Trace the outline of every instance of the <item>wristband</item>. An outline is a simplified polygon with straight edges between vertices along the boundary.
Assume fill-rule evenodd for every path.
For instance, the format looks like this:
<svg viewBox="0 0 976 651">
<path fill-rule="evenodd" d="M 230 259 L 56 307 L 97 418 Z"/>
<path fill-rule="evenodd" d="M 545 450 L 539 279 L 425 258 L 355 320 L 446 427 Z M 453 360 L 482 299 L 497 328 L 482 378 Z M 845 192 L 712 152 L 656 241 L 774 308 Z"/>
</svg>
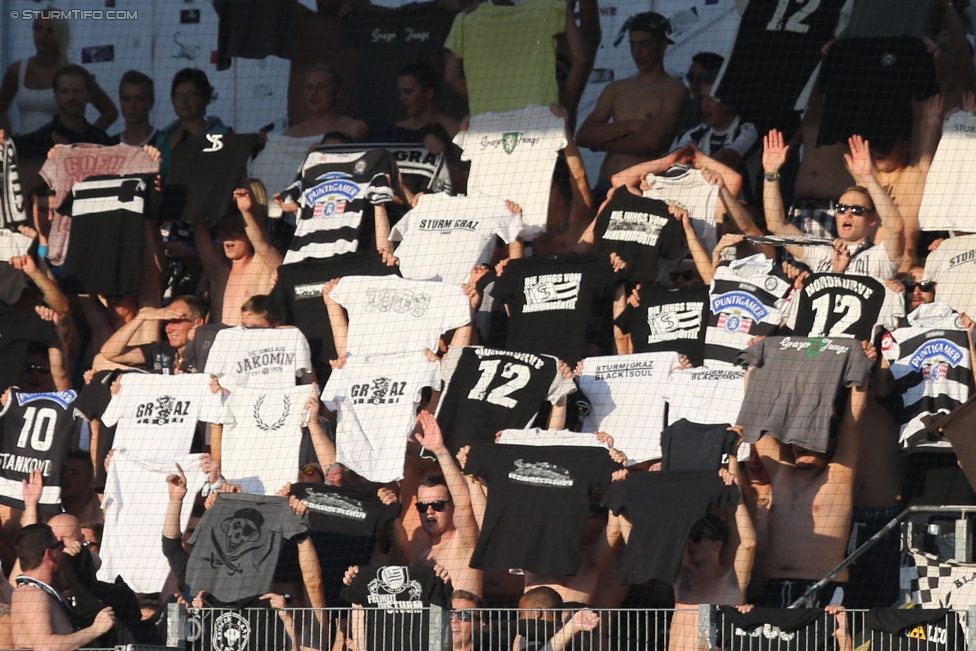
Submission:
<svg viewBox="0 0 976 651">
<path fill-rule="evenodd" d="M 764 171 L 763 176 L 764 181 L 774 182 L 778 182 L 781 176 L 779 172 L 774 172 Z"/>
<path fill-rule="evenodd" d="M 38 256 L 43 259 L 46 259 L 46 254 L 47 256 L 48 249 L 47 245 L 38 245 L 37 250 Z"/>
</svg>

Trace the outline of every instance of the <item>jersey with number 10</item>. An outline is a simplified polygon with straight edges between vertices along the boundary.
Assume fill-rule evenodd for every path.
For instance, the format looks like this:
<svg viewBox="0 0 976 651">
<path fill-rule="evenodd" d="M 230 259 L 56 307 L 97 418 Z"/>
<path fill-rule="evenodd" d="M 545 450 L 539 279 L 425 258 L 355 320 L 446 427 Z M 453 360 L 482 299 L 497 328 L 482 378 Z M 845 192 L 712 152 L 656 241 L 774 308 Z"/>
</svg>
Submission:
<svg viewBox="0 0 976 651">
<path fill-rule="evenodd" d="M 43 512 L 60 513 L 60 482 L 67 461 L 74 424 L 72 404 L 78 395 L 72 390 L 53 393 L 20 393 L 13 388 L 6 406 L 0 413 L 0 504 L 24 510 L 22 481 L 28 479 L 31 471 L 41 470 L 44 485 L 38 507 Z"/>
<path fill-rule="evenodd" d="M 563 379 L 558 370 L 558 360 L 553 356 L 514 352 L 471 346 L 462 349 L 442 399 L 437 416 L 449 448 L 454 451 L 464 446 L 479 443 L 493 443 L 496 432 L 506 429 L 527 427 L 538 412 L 542 403 L 547 400 L 554 402 L 576 389 L 573 381 Z M 452 357 L 450 352 L 443 363 L 445 376 Z"/>
</svg>

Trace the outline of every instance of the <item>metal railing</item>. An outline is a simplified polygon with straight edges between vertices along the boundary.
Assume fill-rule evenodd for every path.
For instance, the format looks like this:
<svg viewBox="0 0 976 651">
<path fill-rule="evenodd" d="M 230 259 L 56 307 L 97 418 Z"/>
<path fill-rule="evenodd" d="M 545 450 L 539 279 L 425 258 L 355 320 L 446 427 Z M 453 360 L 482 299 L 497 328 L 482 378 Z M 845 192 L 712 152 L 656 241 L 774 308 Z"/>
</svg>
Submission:
<svg viewBox="0 0 976 651">
<path fill-rule="evenodd" d="M 791 615 L 808 618 L 798 629 L 774 621 L 744 622 L 739 612 L 707 605 L 664 610 L 613 609 L 585 611 L 561 610 L 476 609 L 454 612 L 437 607 L 406 611 L 351 608 L 268 610 L 197 609 L 189 613 L 175 603 L 169 611 L 169 626 L 179 640 L 169 648 L 185 651 L 482 651 L 699 651 L 706 650 L 745 651 L 853 651 L 871 639 L 871 651 L 890 651 L 909 638 L 937 642 L 947 651 L 963 651 L 968 634 L 964 624 L 976 622 L 976 613 L 962 614 L 951 611 L 941 618 L 905 628 L 894 635 L 872 629 L 868 611 L 845 611 L 841 616 L 819 611 L 790 610 Z"/>
</svg>

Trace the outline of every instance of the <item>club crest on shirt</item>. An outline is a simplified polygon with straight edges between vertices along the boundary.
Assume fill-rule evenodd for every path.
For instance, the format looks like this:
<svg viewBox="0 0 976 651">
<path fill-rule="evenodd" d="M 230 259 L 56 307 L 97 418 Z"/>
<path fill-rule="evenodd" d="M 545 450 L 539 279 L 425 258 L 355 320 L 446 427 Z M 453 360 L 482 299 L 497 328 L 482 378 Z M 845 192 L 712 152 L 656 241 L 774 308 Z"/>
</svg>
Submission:
<svg viewBox="0 0 976 651">
<path fill-rule="evenodd" d="M 578 273 L 557 273 L 525 277 L 523 289 L 525 304 L 522 309 L 522 313 L 557 310 L 574 310 L 579 296 L 582 274 Z"/>
<path fill-rule="evenodd" d="M 720 330 L 724 330 L 731 333 L 742 333 L 747 334 L 750 332 L 753 321 L 750 318 L 743 316 L 736 311 L 730 314 L 721 314 L 718 319 L 717 326 Z"/>
<path fill-rule="evenodd" d="M 160 396 L 153 402 L 148 402 L 138 405 L 136 411 L 136 420 L 137 424 L 163 425 L 184 423 L 189 417 L 191 401 L 177 400 L 172 396 Z"/>
<path fill-rule="evenodd" d="M 241 651 L 246 648 L 250 637 L 250 626 L 246 619 L 235 613 L 224 613 L 215 619 L 213 624 L 212 645 L 215 651 Z"/>
<path fill-rule="evenodd" d="M 701 327 L 703 302 L 680 302 L 649 307 L 647 311 L 647 323 L 649 332 L 647 342 L 649 344 L 678 339 L 697 339 Z"/>
<path fill-rule="evenodd" d="M 502 144 L 505 152 L 510 155 L 515 149 L 518 144 L 521 133 L 519 132 L 507 132 L 502 134 Z"/>
<path fill-rule="evenodd" d="M 361 501 L 333 493 L 321 493 L 308 489 L 305 498 L 301 500 L 310 510 L 335 516 L 357 520 L 365 520 L 367 515 Z"/>
<path fill-rule="evenodd" d="M 422 587 L 419 581 L 410 578 L 409 568 L 402 566 L 385 566 L 378 569 L 376 577 L 368 585 L 368 591 L 367 602 L 387 609 L 406 610 L 419 610 L 423 608 L 423 603 L 421 599 Z"/>
<path fill-rule="evenodd" d="M 256 568 L 264 559 L 264 554 L 258 552 L 267 548 L 273 541 L 275 533 L 267 533 L 262 529 L 265 523 L 263 515 L 254 507 L 247 507 L 238 510 L 230 517 L 223 520 L 218 527 L 212 529 L 210 533 L 213 550 L 202 559 L 214 569 L 219 567 L 226 568 L 227 575 L 243 574 L 245 570 L 244 563 L 249 560 L 251 569 Z"/>
<path fill-rule="evenodd" d="M 522 459 L 515 459 L 514 467 L 508 474 L 508 478 L 515 482 L 522 483 L 563 487 L 571 487 L 575 484 L 569 471 L 560 466 L 546 462 L 527 462 Z"/>
</svg>

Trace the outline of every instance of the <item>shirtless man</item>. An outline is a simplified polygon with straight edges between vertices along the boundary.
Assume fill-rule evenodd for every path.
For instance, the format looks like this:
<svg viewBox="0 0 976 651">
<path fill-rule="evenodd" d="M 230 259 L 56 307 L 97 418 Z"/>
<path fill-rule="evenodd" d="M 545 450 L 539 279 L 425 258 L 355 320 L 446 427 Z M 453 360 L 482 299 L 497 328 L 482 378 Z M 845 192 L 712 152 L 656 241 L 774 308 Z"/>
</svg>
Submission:
<svg viewBox="0 0 976 651">
<path fill-rule="evenodd" d="M 906 271 L 915 259 L 919 239 L 918 216 L 927 175 L 941 136 L 944 106 L 942 95 L 936 95 L 919 104 L 911 140 L 903 139 L 896 141 L 891 151 L 884 153 L 872 150 L 874 172 L 880 184 L 890 196 L 905 222 L 904 256 L 899 270 Z M 844 167 L 844 156 L 850 153 L 847 143 L 816 146 L 824 100 L 823 94 L 814 94 L 801 124 L 803 155 L 795 182 L 794 204 L 789 215 L 792 223 L 811 235 L 828 236 L 833 230 L 830 225 L 833 202 L 844 190 L 852 185 L 852 176 Z"/>
<path fill-rule="evenodd" d="M 193 234 L 204 270 L 210 281 L 210 295 L 212 303 L 212 320 L 231 326 L 239 325 L 241 317 L 241 307 L 251 296 L 269 294 L 273 286 L 272 275 L 282 263 L 284 257 L 272 244 L 265 223 L 266 210 L 256 200 L 251 190 L 238 188 L 233 196 L 240 214 L 223 219 L 218 225 L 218 232 L 222 240 L 223 258 L 216 250 L 202 215 L 196 217 L 193 224 Z"/>
<path fill-rule="evenodd" d="M 367 126 L 364 122 L 340 114 L 337 100 L 342 78 L 329 66 L 321 63 L 312 65 L 306 72 L 305 93 L 305 101 L 309 116 L 305 121 L 291 126 L 283 132 L 284 136 L 302 138 L 334 132 L 344 133 L 354 141 L 363 139 L 367 132 Z"/>
<path fill-rule="evenodd" d="M 52 587 L 58 574 L 65 543 L 56 537 L 50 526 L 43 524 L 34 524 L 23 528 L 15 540 L 15 548 L 24 573 L 17 580 L 18 586 L 13 592 L 11 608 L 14 645 L 19 648 L 46 649 L 53 651 L 71 651 L 87 645 L 110 630 L 115 624 L 115 617 L 111 608 L 105 608 L 97 614 L 92 625 L 77 631 L 72 621 L 72 608 L 56 588 Z"/>
<path fill-rule="evenodd" d="M 604 89 L 593 111 L 584 121 L 577 134 L 578 146 L 608 152 L 600 169 L 597 197 L 599 202 L 609 187 L 609 179 L 613 174 L 664 154 L 676 135 L 684 106 L 689 99 L 688 90 L 678 81 L 669 76 L 663 67 L 664 53 L 670 41 L 666 36 L 666 19 L 658 13 L 646 12 L 634 16 L 631 20 L 629 37 L 631 54 L 638 69 L 636 76 L 611 83 Z"/>
<path fill-rule="evenodd" d="M 744 603 L 746 590 L 750 579 L 755 548 L 755 535 L 745 503 L 741 501 L 735 511 L 735 527 L 731 528 L 717 515 L 709 513 L 692 527 L 684 548 L 679 579 L 674 585 L 675 597 L 675 612 L 671 622 L 669 651 L 698 648 L 699 623 L 698 604 L 730 605 L 737 606 Z"/>
<path fill-rule="evenodd" d="M 761 552 L 766 580 L 753 583 L 749 602 L 759 606 L 786 607 L 801 596 L 808 587 L 822 578 L 846 557 L 853 507 L 854 476 L 859 454 L 860 438 L 858 429 L 865 407 L 866 388 L 854 386 L 851 390 L 840 424 L 833 453 L 821 454 L 792 445 L 785 445 L 769 436 L 762 437 L 755 445 L 771 481 L 773 500 L 768 512 L 768 546 Z M 823 607 L 842 594 L 842 585 L 848 581 L 848 570 L 844 569 L 814 597 L 815 605 Z"/>
<path fill-rule="evenodd" d="M 448 574 L 455 590 L 464 590 L 483 597 L 483 572 L 469 567 L 470 559 L 476 545 L 480 530 L 474 515 L 470 493 L 465 479 L 444 441 L 439 424 L 430 412 L 422 410 L 418 417 L 422 431 L 416 434 L 417 441 L 428 451 L 435 455 L 443 476 L 429 477 L 421 481 L 417 491 L 416 507 L 421 516 L 421 525 L 431 542 L 431 548 L 420 553 L 419 557 L 410 557 L 410 564 L 440 565 Z"/>
</svg>

